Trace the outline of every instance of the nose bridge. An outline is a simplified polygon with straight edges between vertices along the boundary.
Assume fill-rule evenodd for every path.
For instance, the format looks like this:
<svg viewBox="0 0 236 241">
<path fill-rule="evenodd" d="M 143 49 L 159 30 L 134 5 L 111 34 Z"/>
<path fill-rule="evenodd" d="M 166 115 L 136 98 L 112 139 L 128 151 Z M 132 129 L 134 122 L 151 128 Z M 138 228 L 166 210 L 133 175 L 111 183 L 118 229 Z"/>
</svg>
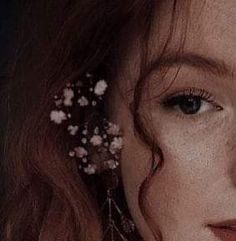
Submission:
<svg viewBox="0 0 236 241">
<path fill-rule="evenodd" d="M 229 154 L 233 154 L 236 158 L 236 130 L 233 130 L 231 132 L 230 130 L 230 135 L 226 143 L 226 147 L 228 148 L 226 148 L 229 153 Z M 235 129 L 236 129 L 236 123 L 235 125 Z"/>
<path fill-rule="evenodd" d="M 225 148 L 230 156 L 235 156 L 236 159 L 236 94 L 234 102 L 231 107 L 228 111 L 227 116 L 224 120 L 224 128 L 223 135 L 220 139 L 225 140 L 226 148 Z"/>
<path fill-rule="evenodd" d="M 227 158 L 229 158 L 229 175 L 232 183 L 235 188 L 236 188 L 236 121 L 235 119 L 235 124 L 230 133 L 230 137 L 227 141 L 226 144 Z M 226 163 L 228 163 L 227 161 L 226 159 Z"/>
</svg>

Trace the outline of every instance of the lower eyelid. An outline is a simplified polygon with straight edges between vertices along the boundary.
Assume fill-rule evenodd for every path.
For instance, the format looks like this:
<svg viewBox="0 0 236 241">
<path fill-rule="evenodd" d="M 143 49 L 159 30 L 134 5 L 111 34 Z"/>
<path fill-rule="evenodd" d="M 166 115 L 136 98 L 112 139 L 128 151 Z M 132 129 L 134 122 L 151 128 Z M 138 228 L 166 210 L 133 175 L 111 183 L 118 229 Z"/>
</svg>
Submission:
<svg viewBox="0 0 236 241">
<path fill-rule="evenodd" d="M 196 114 L 190 114 L 188 115 L 183 113 L 179 111 L 175 111 L 173 110 L 167 114 L 171 115 L 170 116 L 169 118 L 171 118 L 175 116 L 177 119 L 175 120 L 180 119 L 181 121 L 192 122 L 190 121 L 196 122 L 204 120 L 205 121 L 209 120 L 209 117 L 211 117 L 211 113 L 210 115 L 209 111 L 204 112 Z"/>
</svg>

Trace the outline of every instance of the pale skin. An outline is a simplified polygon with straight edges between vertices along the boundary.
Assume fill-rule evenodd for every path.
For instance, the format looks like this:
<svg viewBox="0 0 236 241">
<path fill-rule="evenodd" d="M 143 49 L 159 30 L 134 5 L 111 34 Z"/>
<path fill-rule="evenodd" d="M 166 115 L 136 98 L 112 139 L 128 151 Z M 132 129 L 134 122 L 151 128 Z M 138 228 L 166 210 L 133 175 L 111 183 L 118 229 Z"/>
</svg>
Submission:
<svg viewBox="0 0 236 241">
<path fill-rule="evenodd" d="M 158 70 L 148 76 L 151 97 L 160 95 L 149 102 L 141 101 L 140 112 L 144 115 L 148 112 L 153 122 L 154 131 L 164 155 L 164 167 L 154 175 L 152 183 L 147 194 L 147 198 L 151 216 L 153 221 L 159 225 L 164 241 L 220 241 L 205 224 L 231 219 L 236 219 L 236 85 L 235 76 L 236 54 L 236 0 L 206 0 L 204 5 L 200 5 L 198 0 L 194 0 L 190 6 L 189 24 L 186 34 L 186 41 L 183 54 L 191 53 L 191 57 L 200 55 L 204 59 L 213 59 L 217 65 L 224 63 L 224 67 L 220 73 L 215 70 L 211 71 L 200 66 L 192 66 L 188 61 L 183 63 L 177 77 L 171 86 L 165 93 L 161 94 L 176 73 L 176 66 L 172 65 L 163 82 L 158 81 Z M 124 146 L 121 162 L 121 174 L 124 184 L 126 196 L 129 208 L 136 225 L 144 239 L 148 241 L 154 241 L 154 238 L 141 213 L 138 204 L 138 193 L 139 187 L 146 176 L 150 167 L 150 151 L 134 133 L 132 116 L 127 105 L 132 101 L 132 92 L 126 92 L 135 85 L 134 81 L 139 67 L 138 47 L 135 45 L 127 55 L 116 81 L 118 85 L 114 89 L 111 99 L 112 104 L 111 115 L 112 120 L 121 126 L 124 136 Z M 160 103 L 167 97 L 184 90 L 189 87 L 199 89 L 209 92 L 215 105 L 206 100 L 202 100 L 198 112 L 194 114 L 184 114 L 178 105 L 169 110 Z M 164 26 L 168 26 L 168 1 L 166 1 L 156 23 L 155 26 L 159 26 L 158 34 L 154 31 L 150 44 L 151 55 L 154 56 L 161 41 L 166 35 Z M 170 47 L 174 51 L 179 43 L 179 35 L 183 26 L 179 20 Z M 221 108 L 217 110 L 216 105 Z"/>
</svg>

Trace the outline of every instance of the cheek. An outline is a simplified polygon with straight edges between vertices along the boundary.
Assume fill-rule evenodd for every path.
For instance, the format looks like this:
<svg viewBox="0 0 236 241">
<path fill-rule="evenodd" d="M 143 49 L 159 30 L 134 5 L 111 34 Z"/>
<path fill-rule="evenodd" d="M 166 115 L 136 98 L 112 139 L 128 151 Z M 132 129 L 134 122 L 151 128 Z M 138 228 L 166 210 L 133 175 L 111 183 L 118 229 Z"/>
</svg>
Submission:
<svg viewBox="0 0 236 241">
<path fill-rule="evenodd" d="M 152 184 L 148 190 L 147 197 L 148 208 L 150 217 L 159 226 L 165 237 L 170 237 L 181 230 L 183 237 L 188 237 L 186 226 L 188 226 L 191 233 L 197 234 L 204 224 L 213 219 L 220 220 L 224 217 L 229 217 L 234 213 L 231 211 L 236 209 L 235 200 L 236 200 L 234 171 L 236 151 L 235 144 L 236 129 L 234 128 L 235 119 L 231 112 L 227 111 L 216 118 L 210 117 L 206 120 L 204 118 L 196 122 L 184 120 L 176 119 L 172 116 L 168 116 L 161 112 L 152 115 L 152 119 L 156 121 L 155 134 L 164 155 L 164 165 L 162 169 L 153 176 Z M 115 102 L 120 104 L 117 112 L 113 115 L 114 121 L 120 124 L 124 134 L 124 148 L 122 152 L 121 165 L 121 172 L 128 206 L 138 229 L 145 240 L 154 241 L 153 235 L 143 217 L 138 202 L 139 188 L 149 171 L 151 161 L 151 155 L 150 151 L 138 137 L 134 131 L 132 116 L 125 105 L 120 105 L 121 102 Z M 227 207 L 222 209 L 223 206 Z"/>
<path fill-rule="evenodd" d="M 230 174 L 234 161 L 235 152 L 234 137 L 234 130 L 227 127 L 233 126 L 233 119 L 229 120 L 225 119 L 218 122 L 212 122 L 214 128 L 197 125 L 194 128 L 189 125 L 181 128 L 179 122 L 171 121 L 161 121 L 161 118 L 156 132 L 158 140 L 164 156 L 164 165 L 162 169 L 153 176 L 152 183 L 147 194 L 149 215 L 154 222 L 158 224 L 160 228 L 166 237 L 171 230 L 183 229 L 190 224 L 199 228 L 211 218 L 219 218 L 224 214 L 219 211 L 227 198 L 229 201 L 227 207 L 227 212 L 231 214 L 236 205 L 232 201 L 233 176 Z M 122 112 L 120 116 L 123 121 L 118 123 L 126 123 L 123 127 L 125 133 L 124 140 L 124 149 L 122 155 L 121 167 L 126 196 L 131 213 L 141 234 L 148 240 L 152 241 L 153 237 L 139 209 L 138 200 L 139 187 L 147 175 L 151 164 L 151 155 L 150 151 L 134 134 L 131 118 L 127 113 L 122 116 Z"/>
<path fill-rule="evenodd" d="M 191 223 L 192 226 L 200 226 L 209 218 L 221 216 L 222 206 L 227 198 L 231 201 L 233 188 L 232 181 L 232 176 L 229 174 L 234 162 L 235 148 L 232 148 L 234 142 L 234 138 L 233 130 L 227 127 L 230 126 L 229 121 L 225 120 L 214 124 L 214 128 L 210 128 L 211 123 L 208 123 L 208 128 L 199 125 L 180 127 L 180 122 L 170 121 L 161 122 L 159 127 L 158 138 L 164 157 L 164 165 L 161 171 L 155 174 L 154 179 L 148 193 L 148 199 L 150 202 L 151 217 L 159 224 L 161 229 L 168 232 L 167 227 L 173 227 L 173 231 L 177 227 L 186 227 Z M 227 204 L 230 211 L 236 206 L 231 202 Z"/>
<path fill-rule="evenodd" d="M 154 217 L 156 218 L 165 216 L 168 221 L 176 224 L 180 222 L 180 217 L 184 216 L 190 218 L 192 223 L 194 219 L 204 216 L 204 209 L 202 214 L 199 211 L 200 207 L 204 207 L 209 200 L 208 192 L 204 191 L 211 188 L 206 185 L 215 183 L 222 171 L 221 166 L 216 160 L 216 156 L 220 157 L 221 154 L 218 150 L 217 145 L 214 141 L 210 142 L 206 139 L 200 142 L 193 140 L 188 136 L 185 138 L 183 134 L 181 139 L 175 135 L 160 137 L 164 159 L 164 165 L 161 171 L 154 176 L 153 186 L 150 186 L 148 199 L 152 202 L 152 208 L 155 212 Z M 183 219 L 182 219 L 182 221 L 188 221 Z"/>
</svg>

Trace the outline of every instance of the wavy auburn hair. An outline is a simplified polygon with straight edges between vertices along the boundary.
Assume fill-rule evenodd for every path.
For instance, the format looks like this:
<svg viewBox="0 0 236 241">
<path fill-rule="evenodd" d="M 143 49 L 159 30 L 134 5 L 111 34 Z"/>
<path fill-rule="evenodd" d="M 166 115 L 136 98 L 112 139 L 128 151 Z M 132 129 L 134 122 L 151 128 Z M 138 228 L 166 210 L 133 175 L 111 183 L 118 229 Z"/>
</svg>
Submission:
<svg viewBox="0 0 236 241">
<path fill-rule="evenodd" d="M 101 240 L 103 230 L 98 211 L 101 200 L 94 182 L 87 180 L 79 174 L 76 164 L 68 157 L 66 151 L 69 141 L 63 131 L 51 126 L 49 116 L 53 101 L 53 96 L 63 89 L 67 81 L 76 79 L 87 72 L 94 72 L 111 82 L 116 74 L 122 61 L 121 48 L 124 52 L 130 45 L 135 37 L 140 37 L 142 44 L 142 61 L 139 78 L 135 89 L 133 114 L 135 128 L 143 141 L 149 146 L 151 151 L 160 155 L 161 161 L 155 169 L 161 168 L 163 161 L 163 156 L 157 142 L 153 137 L 149 136 L 141 117 L 137 112 L 147 72 L 147 64 L 148 42 L 152 26 L 154 15 L 163 1 L 149 0 L 39 0 L 35 1 L 23 0 L 18 3 L 19 9 L 19 24 L 15 63 L 12 69 L 12 78 L 8 85 L 8 122 L 6 134 L 5 153 L 3 165 L 4 181 L 4 196 L 1 200 L 1 232 L 3 241 L 96 241 Z M 144 180 L 140 189 L 139 204 L 144 216 L 157 240 L 162 240 L 161 233 L 150 219 L 144 205 L 145 194 L 154 171 L 150 171 L 150 175 Z M 174 23 L 176 12 L 177 0 L 173 0 L 172 9 L 172 23 Z M 160 56 L 160 60 L 164 55 L 169 39 L 167 41 Z M 142 240 L 137 232 L 131 240 Z M 169 40 L 173 29 L 171 23 Z"/>
</svg>

